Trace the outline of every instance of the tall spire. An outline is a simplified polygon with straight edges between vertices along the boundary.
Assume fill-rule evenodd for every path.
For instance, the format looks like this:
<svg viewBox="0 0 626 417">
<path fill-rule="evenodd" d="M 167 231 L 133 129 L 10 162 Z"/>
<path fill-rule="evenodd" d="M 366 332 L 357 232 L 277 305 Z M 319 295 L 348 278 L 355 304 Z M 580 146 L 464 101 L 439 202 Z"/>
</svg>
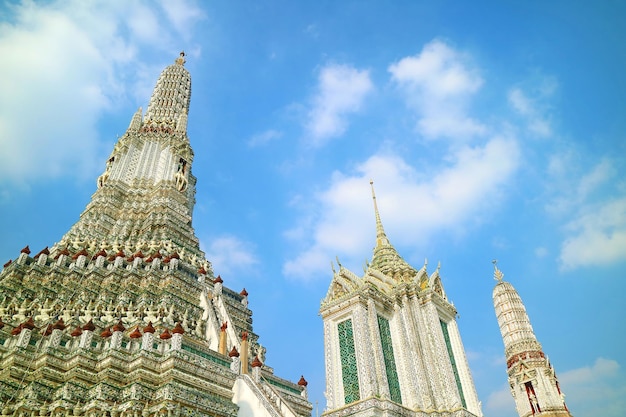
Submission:
<svg viewBox="0 0 626 417">
<path fill-rule="evenodd" d="M 148 107 L 146 113 L 144 123 L 146 127 L 150 127 L 164 129 L 176 129 L 181 117 L 186 117 L 189 109 L 191 94 L 191 78 L 189 72 L 184 68 L 185 58 L 184 60 L 185 53 L 181 52 L 179 58 L 176 59 L 174 64 L 169 66 L 161 73 L 154 90 Z"/>
<path fill-rule="evenodd" d="M 494 267 L 494 277 L 497 282 L 493 291 L 493 298 L 494 306 L 505 348 L 505 354 L 507 362 L 507 371 L 512 394 L 515 400 L 518 414 L 522 417 L 530 416 L 559 417 L 571 417 L 564 402 L 564 395 L 561 391 L 554 370 L 543 353 L 541 345 L 537 340 L 525 308 L 520 296 L 511 284 L 503 280 L 504 274 L 497 268 L 497 261 L 493 261 Z"/>
<path fill-rule="evenodd" d="M 370 180 L 376 223 L 376 245 L 374 249 L 371 265 L 369 266 L 391 277 L 398 279 L 410 279 L 416 274 L 416 270 L 409 265 L 397 252 L 391 244 L 385 233 L 382 223 L 377 205 L 376 197 L 373 184 L 373 180 Z"/>
<path fill-rule="evenodd" d="M 103 174 L 97 179 L 98 188 L 79 220 L 54 248 L 58 250 L 65 249 L 96 251 L 100 249 L 129 252 L 165 250 L 188 255 L 192 260 L 204 259 L 204 254 L 199 247 L 199 242 L 191 226 L 192 213 L 195 202 L 195 189 L 196 179 L 191 172 L 193 154 L 186 131 L 191 89 L 191 76 L 184 66 L 184 51 L 174 62 L 163 70 L 157 81 L 146 113 L 143 119 L 141 108 L 133 115 L 128 130 L 118 141 L 106 162 Z"/>
<path fill-rule="evenodd" d="M 504 275 L 498 268 L 496 263 L 494 263 L 494 278 L 498 281 L 493 291 L 493 301 L 505 348 L 505 353 L 507 357 L 529 349 L 537 351 L 541 351 L 541 346 L 536 338 L 524 305 L 520 297 L 511 284 L 503 280 Z"/>
<path fill-rule="evenodd" d="M 377 238 L 377 246 L 384 245 L 389 245 L 389 241 L 385 233 L 382 223 L 377 205 L 376 197 L 374 188 L 373 184 L 373 180 L 370 180 L 372 195 L 375 213 L 376 226 Z"/>
</svg>

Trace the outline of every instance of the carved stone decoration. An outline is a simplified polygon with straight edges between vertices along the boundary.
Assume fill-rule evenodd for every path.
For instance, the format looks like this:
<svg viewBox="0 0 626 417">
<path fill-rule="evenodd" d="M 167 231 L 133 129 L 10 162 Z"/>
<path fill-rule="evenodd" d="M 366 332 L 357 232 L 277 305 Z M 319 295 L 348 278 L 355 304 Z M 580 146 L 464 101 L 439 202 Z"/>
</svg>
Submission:
<svg viewBox="0 0 626 417">
<path fill-rule="evenodd" d="M 419 416 L 480 417 L 482 413 L 456 322 L 456 308 L 447 300 L 438 269 L 428 278 L 425 265 L 418 271 L 402 259 L 387 237 L 382 225 L 372 186 L 376 231 L 376 243 L 371 261 L 366 261 L 364 275 L 360 277 L 345 268 L 337 260 L 338 270 L 333 266 L 333 275 L 326 297 L 321 301 L 320 314 L 324 322 L 324 340 L 326 371 L 326 388 L 327 410 L 324 417 L 335 417 L 355 415 L 370 417 L 385 415 L 390 417 Z M 356 359 L 358 382 L 353 378 L 352 345 Z M 360 395 L 353 394 L 357 382 Z M 351 333 L 354 338 L 353 346 L 350 337 Z"/>
<path fill-rule="evenodd" d="M 239 408 L 239 366 L 231 368 L 232 360 L 216 351 L 220 323 L 228 322 L 228 343 L 241 351 L 240 333 L 247 334 L 246 346 L 254 347 L 264 361 L 265 354 L 252 327 L 252 314 L 245 296 L 218 282 L 192 227 L 196 180 L 192 173 L 193 153 L 186 130 L 191 90 L 191 79 L 182 53 L 159 77 L 143 119 L 141 107 L 133 116 L 127 131 L 118 140 L 102 174 L 97 179 L 98 188 L 78 220 L 57 244 L 33 256 L 26 246 L 12 262 L 6 264 L 0 272 L 0 398 L 3 404 L 3 414 L 18 417 L 48 416 L 115 417 L 237 417 Z M 309 417 L 312 409 L 297 383 L 276 377 L 268 365 L 257 369 L 257 382 L 250 380 L 259 405 L 255 415 L 274 415 L 278 417 Z M 264 384 L 276 386 L 271 395 L 278 408 L 272 406 L 259 386 Z"/>
<path fill-rule="evenodd" d="M 493 291 L 493 302 L 504 344 L 510 388 L 515 401 L 518 414 L 524 416 L 536 414 L 559 417 L 571 417 L 564 400 L 565 396 L 561 391 L 554 369 L 543 352 L 541 345 L 537 340 L 525 308 L 520 296 L 511 284 L 503 280 L 504 275 L 498 268 L 494 260 L 494 278 L 497 282 Z"/>
</svg>

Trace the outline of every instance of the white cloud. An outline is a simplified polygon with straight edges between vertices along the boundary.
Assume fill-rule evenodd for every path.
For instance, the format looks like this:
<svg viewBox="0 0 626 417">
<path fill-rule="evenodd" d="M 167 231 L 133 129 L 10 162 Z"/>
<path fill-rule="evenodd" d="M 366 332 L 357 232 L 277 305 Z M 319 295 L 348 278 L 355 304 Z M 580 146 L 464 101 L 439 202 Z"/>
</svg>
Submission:
<svg viewBox="0 0 626 417">
<path fill-rule="evenodd" d="M 512 396 L 509 386 L 505 384 L 502 388 L 489 394 L 485 406 L 485 415 L 490 415 L 502 417 L 517 417 L 515 402 Z"/>
<path fill-rule="evenodd" d="M 253 136 L 248 142 L 248 147 L 256 147 L 263 146 L 267 144 L 272 141 L 279 139 L 283 136 L 282 132 L 271 129 Z"/>
<path fill-rule="evenodd" d="M 172 35 L 169 21 L 161 10 L 150 3 L 114 1 L 108 2 L 86 2 L 74 0 L 39 3 L 29 2 L 13 5 L 7 9 L 10 17 L 0 24 L 0 55 L 11 58 L 3 62 L 0 89 L 3 96 L 0 102 L 0 176 L 2 183 L 23 186 L 42 179 L 63 177 L 78 178 L 84 177 L 93 178 L 102 167 L 102 159 L 106 157 L 106 151 L 101 150 L 96 125 L 103 113 L 115 109 L 126 97 L 127 91 L 134 88 L 137 75 L 141 73 L 143 66 L 133 60 L 139 50 L 167 52 Z"/>
<path fill-rule="evenodd" d="M 548 167 L 547 191 L 550 195 L 545 206 L 546 211 L 564 224 L 563 229 L 564 235 L 558 258 L 561 270 L 572 270 L 580 267 L 607 265 L 626 261 L 626 194 L 620 183 L 621 178 L 615 178 L 620 170 L 620 160 L 605 158 L 594 161 L 592 155 L 582 155 L 574 150 L 570 150 L 551 157 Z"/>
<path fill-rule="evenodd" d="M 210 242 L 208 247 L 203 249 L 206 253 L 206 257 L 211 260 L 215 274 L 220 275 L 225 279 L 231 276 L 242 273 L 248 273 L 259 261 L 255 253 L 254 247 L 249 243 L 242 240 L 234 236 L 227 235 L 207 240 Z"/>
<path fill-rule="evenodd" d="M 321 146 L 329 139 L 342 135 L 348 127 L 347 115 L 359 111 L 366 96 L 374 88 L 367 70 L 359 70 L 347 65 L 329 65 L 321 69 L 319 76 L 317 90 L 313 99 L 312 108 L 308 111 L 306 129 L 312 146 Z"/>
<path fill-rule="evenodd" d="M 604 159 L 594 166 L 592 170 L 581 178 L 577 189 L 578 199 L 585 199 L 610 179 L 614 175 L 615 171 L 610 160 Z"/>
<path fill-rule="evenodd" d="M 563 391 L 566 395 L 566 402 L 573 415 L 584 417 L 602 416 L 607 417 L 621 417 L 626 409 L 626 377 L 622 372 L 620 364 L 615 360 L 598 357 L 593 365 L 568 371 L 559 375 L 559 380 Z"/>
<path fill-rule="evenodd" d="M 197 22 L 205 18 L 206 18 L 205 14 L 198 6 L 195 2 L 184 0 L 161 0 L 160 4 L 167 16 L 169 20 L 173 25 L 176 31 L 183 36 L 186 41 L 192 38 L 192 29 Z"/>
<path fill-rule="evenodd" d="M 570 236 L 566 238 L 562 245 L 559 260 L 563 269 L 570 270 L 581 266 L 604 265 L 626 260 L 626 197 L 589 205 L 586 210 L 567 226 Z"/>
<path fill-rule="evenodd" d="M 425 45 L 419 55 L 404 58 L 388 67 L 393 80 L 399 85 L 406 97 L 407 104 L 417 110 L 418 116 L 417 130 L 425 137 L 430 139 L 441 138 L 466 139 L 486 133 L 486 126 L 467 115 L 467 103 L 469 98 L 480 89 L 483 81 L 475 69 L 471 67 L 468 57 L 439 40 L 435 40 Z"/>
<path fill-rule="evenodd" d="M 508 96 L 509 103 L 516 111 L 527 120 L 527 129 L 534 135 L 541 137 L 549 137 L 552 133 L 552 128 L 548 116 L 542 113 L 536 100 L 529 98 L 526 93 L 519 88 L 514 88 L 509 91 Z"/>
<path fill-rule="evenodd" d="M 537 247 L 536 249 L 535 247 L 534 253 L 537 258 L 544 258 L 549 254 L 549 250 L 547 248 L 543 247 Z"/>
<path fill-rule="evenodd" d="M 309 279 L 320 273 L 326 272 L 326 265 L 338 255 L 345 260 L 344 264 L 359 265 L 374 244 L 374 217 L 368 179 L 374 178 L 379 194 L 377 200 L 388 236 L 397 245 L 412 245 L 423 244 L 437 231 L 456 233 L 468 227 L 496 205 L 503 185 L 507 183 L 519 163 L 520 153 L 516 141 L 506 138 L 494 138 L 484 146 L 464 147 L 451 154 L 448 162 L 433 170 L 428 177 L 421 176 L 411 164 L 398 155 L 390 154 L 374 155 L 356 167 L 353 174 L 335 173 L 329 188 L 316 196 L 316 213 L 320 216 L 313 221 L 306 215 L 304 223 L 296 226 L 292 235 L 312 237 L 303 251 L 284 264 L 283 272 L 286 276 Z"/>
</svg>

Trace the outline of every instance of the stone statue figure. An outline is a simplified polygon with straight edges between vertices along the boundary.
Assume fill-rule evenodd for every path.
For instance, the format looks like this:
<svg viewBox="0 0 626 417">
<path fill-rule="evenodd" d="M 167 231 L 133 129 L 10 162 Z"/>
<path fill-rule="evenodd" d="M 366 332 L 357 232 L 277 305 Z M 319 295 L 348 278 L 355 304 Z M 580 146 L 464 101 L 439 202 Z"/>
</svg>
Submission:
<svg viewBox="0 0 626 417">
<path fill-rule="evenodd" d="M 175 175 L 175 180 L 177 189 L 182 192 L 187 188 L 188 181 L 186 175 L 186 166 L 187 162 L 182 158 L 180 158 L 177 171 Z"/>
</svg>

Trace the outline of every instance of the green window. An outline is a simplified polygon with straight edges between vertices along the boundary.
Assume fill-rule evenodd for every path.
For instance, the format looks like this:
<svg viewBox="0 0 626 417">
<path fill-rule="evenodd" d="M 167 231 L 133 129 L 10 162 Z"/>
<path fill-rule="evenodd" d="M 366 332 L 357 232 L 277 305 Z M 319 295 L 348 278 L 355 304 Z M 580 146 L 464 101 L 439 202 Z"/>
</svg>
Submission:
<svg viewBox="0 0 626 417">
<path fill-rule="evenodd" d="M 402 403 L 401 393 L 393 349 L 389 323 L 385 317 L 378 316 L 378 323 L 381 340 L 384 361 L 387 377 L 387 381 L 389 389 L 391 400 L 397 403 Z"/>
<path fill-rule="evenodd" d="M 440 319 L 441 326 L 445 341 L 450 360 L 452 367 L 455 379 L 460 396 L 462 405 L 465 409 L 467 407 L 463 391 L 461 382 L 451 344 L 448 330 L 447 323 L 441 320 Z"/>
<path fill-rule="evenodd" d="M 360 400 L 358 374 L 355 351 L 354 336 L 351 318 L 339 323 L 337 327 L 338 331 L 343 384 L 345 399 L 345 405 Z"/>
</svg>

